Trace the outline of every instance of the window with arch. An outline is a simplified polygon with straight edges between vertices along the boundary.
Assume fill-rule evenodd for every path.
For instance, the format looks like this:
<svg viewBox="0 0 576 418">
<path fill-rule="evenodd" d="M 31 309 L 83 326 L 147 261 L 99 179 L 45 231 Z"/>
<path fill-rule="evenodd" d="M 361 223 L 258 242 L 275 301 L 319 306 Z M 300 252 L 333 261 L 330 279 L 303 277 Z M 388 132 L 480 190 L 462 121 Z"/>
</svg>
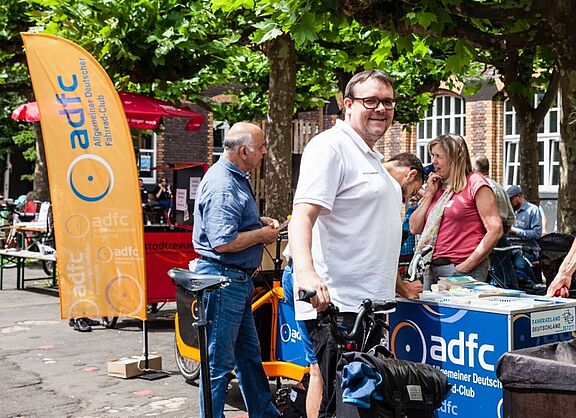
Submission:
<svg viewBox="0 0 576 418">
<path fill-rule="evenodd" d="M 539 188 L 541 192 L 556 192 L 559 182 L 559 167 L 560 155 L 559 151 L 560 137 L 560 97 L 558 93 L 538 131 L 539 177 Z M 520 136 L 518 124 L 516 117 L 515 111 L 509 99 L 506 99 L 504 103 L 504 178 L 505 186 L 520 183 L 519 172 L 520 163 L 519 154 L 519 140 Z M 537 93 L 534 98 L 534 105 L 537 106 L 543 95 Z"/>
<path fill-rule="evenodd" d="M 465 116 L 466 112 L 465 105 L 465 100 L 459 97 L 448 95 L 443 95 L 435 98 L 431 106 L 426 113 L 424 118 L 417 125 L 417 130 L 416 153 L 425 165 L 431 163 L 431 158 L 428 152 L 428 143 L 433 139 L 440 135 L 447 133 L 453 133 L 465 136 Z"/>
</svg>

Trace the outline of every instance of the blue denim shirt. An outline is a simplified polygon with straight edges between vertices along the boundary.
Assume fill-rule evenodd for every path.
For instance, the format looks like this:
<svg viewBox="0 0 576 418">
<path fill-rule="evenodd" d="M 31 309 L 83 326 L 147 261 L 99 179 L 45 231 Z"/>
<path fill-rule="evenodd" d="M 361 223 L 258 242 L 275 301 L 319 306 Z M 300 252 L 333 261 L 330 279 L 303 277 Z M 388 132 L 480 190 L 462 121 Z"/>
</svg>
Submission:
<svg viewBox="0 0 576 418">
<path fill-rule="evenodd" d="M 257 268 L 261 263 L 263 244 L 257 244 L 238 252 L 219 253 L 214 248 L 232 241 L 237 237 L 239 232 L 249 231 L 261 228 L 259 211 L 245 174 L 236 166 L 224 158 L 220 158 L 206 173 L 199 185 L 196 197 L 194 211 L 193 244 L 197 253 L 204 257 L 215 259 L 222 263 L 241 268 Z"/>
<path fill-rule="evenodd" d="M 523 205 L 515 212 L 516 222 L 513 226 L 521 230 L 517 235 L 511 237 L 511 241 L 515 238 L 520 240 L 522 244 L 531 248 L 535 251 L 535 255 L 537 258 L 540 248 L 537 241 L 542 235 L 542 229 L 541 214 L 539 208 L 535 205 L 525 201 Z"/>
<path fill-rule="evenodd" d="M 401 247 L 400 256 L 409 256 L 414 254 L 415 247 L 416 243 L 414 235 L 410 233 L 409 221 L 412 214 L 416 209 L 418 205 L 410 205 L 406 210 L 405 217 L 403 221 L 402 230 L 408 233 L 407 237 L 403 243 Z"/>
</svg>

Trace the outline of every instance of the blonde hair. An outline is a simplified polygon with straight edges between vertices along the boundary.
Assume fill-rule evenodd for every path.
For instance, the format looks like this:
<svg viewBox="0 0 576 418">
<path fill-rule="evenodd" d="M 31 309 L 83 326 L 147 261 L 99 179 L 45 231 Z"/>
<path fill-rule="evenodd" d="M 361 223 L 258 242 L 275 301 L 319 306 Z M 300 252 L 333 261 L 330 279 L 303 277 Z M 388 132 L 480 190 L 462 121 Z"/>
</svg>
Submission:
<svg viewBox="0 0 576 418">
<path fill-rule="evenodd" d="M 463 137 L 457 134 L 443 134 L 434 139 L 429 143 L 428 148 L 430 153 L 434 145 L 438 145 L 441 146 L 450 162 L 450 176 L 447 180 L 447 185 L 450 186 L 455 193 L 462 191 L 466 185 L 466 177 L 472 170 L 471 160 L 466 143 Z"/>
</svg>

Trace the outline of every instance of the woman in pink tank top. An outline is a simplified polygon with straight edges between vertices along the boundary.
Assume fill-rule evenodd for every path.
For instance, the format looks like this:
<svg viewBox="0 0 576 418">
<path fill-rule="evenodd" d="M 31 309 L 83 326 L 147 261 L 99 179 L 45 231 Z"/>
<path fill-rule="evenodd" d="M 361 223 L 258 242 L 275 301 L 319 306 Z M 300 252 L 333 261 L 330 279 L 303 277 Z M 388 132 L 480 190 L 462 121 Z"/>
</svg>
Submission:
<svg viewBox="0 0 576 418">
<path fill-rule="evenodd" d="M 422 244 L 432 245 L 434 249 L 431 256 L 431 264 L 425 276 L 424 288 L 429 290 L 431 285 L 437 281 L 439 276 L 462 275 L 469 275 L 480 281 L 486 281 L 489 266 L 488 257 L 502 234 L 502 224 L 496 204 L 495 196 L 487 180 L 481 175 L 473 172 L 470 156 L 465 140 L 460 135 L 444 134 L 431 141 L 428 147 L 436 171 L 428 177 L 426 189 L 418 208 L 412 215 L 410 221 L 410 231 L 414 234 L 421 234 Z"/>
</svg>

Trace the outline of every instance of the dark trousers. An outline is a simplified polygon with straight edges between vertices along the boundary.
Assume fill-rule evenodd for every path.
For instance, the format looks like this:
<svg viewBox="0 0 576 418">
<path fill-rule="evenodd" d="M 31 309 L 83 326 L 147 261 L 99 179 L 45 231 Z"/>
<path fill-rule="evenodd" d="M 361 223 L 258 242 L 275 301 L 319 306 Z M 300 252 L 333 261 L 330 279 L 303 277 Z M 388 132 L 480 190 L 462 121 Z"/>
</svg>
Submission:
<svg viewBox="0 0 576 418">
<path fill-rule="evenodd" d="M 329 418 L 335 416 L 336 412 L 336 392 L 335 387 L 336 381 L 337 367 L 342 351 L 359 351 L 361 346 L 364 333 L 360 331 L 356 337 L 352 346 L 345 348 L 345 343 L 341 335 L 343 329 L 348 333 L 352 330 L 356 317 L 356 313 L 342 313 L 334 316 L 334 317 L 320 313 L 317 319 L 306 321 L 306 326 L 314 348 L 314 353 L 317 359 L 324 382 L 322 400 L 319 413 L 319 417 Z M 382 329 L 376 326 L 369 336 L 366 346 L 366 350 L 380 343 L 380 339 L 382 335 Z"/>
</svg>

